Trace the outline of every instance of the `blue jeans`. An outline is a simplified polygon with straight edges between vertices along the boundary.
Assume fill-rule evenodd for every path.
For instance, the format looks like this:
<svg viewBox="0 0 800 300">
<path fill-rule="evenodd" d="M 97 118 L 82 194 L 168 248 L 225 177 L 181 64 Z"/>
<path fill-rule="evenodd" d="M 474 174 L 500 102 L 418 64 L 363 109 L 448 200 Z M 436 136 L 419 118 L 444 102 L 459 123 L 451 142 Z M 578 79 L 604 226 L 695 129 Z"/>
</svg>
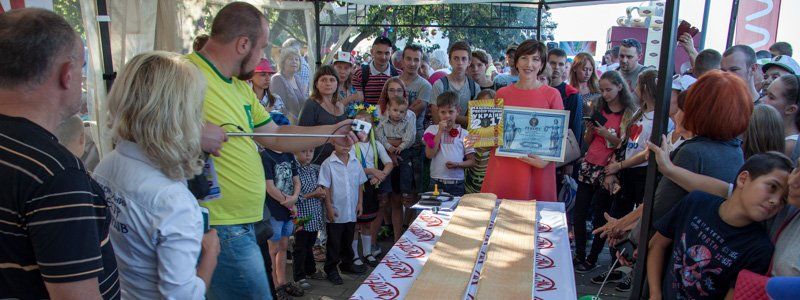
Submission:
<svg viewBox="0 0 800 300">
<path fill-rule="evenodd" d="M 208 299 L 217 300 L 238 299 L 269 300 L 273 299 L 268 280 L 261 251 L 256 241 L 254 224 L 241 224 L 239 225 L 211 226 L 217 230 L 220 242 L 221 251 L 218 257 L 218 263 L 214 273 L 208 293 Z"/>
</svg>

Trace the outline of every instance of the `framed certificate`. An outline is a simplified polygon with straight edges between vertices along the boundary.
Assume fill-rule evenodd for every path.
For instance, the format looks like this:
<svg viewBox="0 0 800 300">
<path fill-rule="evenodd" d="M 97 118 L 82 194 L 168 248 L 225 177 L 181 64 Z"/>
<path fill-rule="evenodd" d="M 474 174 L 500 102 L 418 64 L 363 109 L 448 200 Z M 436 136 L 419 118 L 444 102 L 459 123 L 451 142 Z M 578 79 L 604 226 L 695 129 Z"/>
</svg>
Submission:
<svg viewBox="0 0 800 300">
<path fill-rule="evenodd" d="M 534 154 L 546 161 L 563 162 L 565 158 L 568 132 L 569 111 L 563 110 L 539 109 L 511 106 L 505 106 L 503 112 L 504 126 L 503 137 L 503 145 L 497 148 L 495 154 L 499 156 L 520 157 Z"/>
</svg>

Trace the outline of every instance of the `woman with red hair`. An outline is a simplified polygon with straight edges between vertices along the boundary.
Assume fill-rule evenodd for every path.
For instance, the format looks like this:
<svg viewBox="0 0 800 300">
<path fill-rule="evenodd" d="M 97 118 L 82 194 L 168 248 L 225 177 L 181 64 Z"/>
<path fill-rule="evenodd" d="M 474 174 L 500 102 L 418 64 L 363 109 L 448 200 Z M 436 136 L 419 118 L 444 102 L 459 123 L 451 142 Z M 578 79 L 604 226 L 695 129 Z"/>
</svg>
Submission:
<svg viewBox="0 0 800 300">
<path fill-rule="evenodd" d="M 712 177 L 732 183 L 744 161 L 740 137 L 746 130 L 753 111 L 753 103 L 744 81 L 737 76 L 719 71 L 712 71 L 700 77 L 698 81 L 689 88 L 684 104 L 683 127 L 694 134 L 694 138 L 686 141 L 673 152 L 673 163 L 692 172 Z M 653 220 L 657 221 L 687 194 L 686 190 L 664 176 L 659 182 L 654 200 Z"/>
</svg>

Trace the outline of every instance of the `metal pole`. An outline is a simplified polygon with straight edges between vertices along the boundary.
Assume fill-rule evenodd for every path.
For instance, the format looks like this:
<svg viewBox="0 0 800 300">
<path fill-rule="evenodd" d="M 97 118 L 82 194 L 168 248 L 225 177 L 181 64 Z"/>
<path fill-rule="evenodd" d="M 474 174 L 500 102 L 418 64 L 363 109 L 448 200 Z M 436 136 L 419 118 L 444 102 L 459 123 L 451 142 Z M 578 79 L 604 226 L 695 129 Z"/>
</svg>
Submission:
<svg viewBox="0 0 800 300">
<path fill-rule="evenodd" d="M 672 76 L 674 72 L 674 64 L 673 57 L 676 41 L 676 27 L 678 22 L 679 0 L 667 0 L 665 7 L 664 23 L 661 41 L 661 51 L 658 74 L 658 82 L 657 89 L 659 93 L 656 100 L 652 132 L 650 139 L 655 145 L 661 145 L 661 136 L 666 133 L 671 94 Z M 644 293 L 645 287 L 647 247 L 651 234 L 653 203 L 656 187 L 657 163 L 649 163 L 647 169 L 647 173 L 643 206 L 643 213 L 641 221 L 641 229 L 639 237 L 637 261 L 635 267 L 635 274 L 633 278 L 633 290 L 629 299 L 641 299 Z M 655 162 L 655 156 L 651 152 L 649 162 Z"/>
<path fill-rule="evenodd" d="M 739 0 L 733 0 L 731 12 L 731 18 L 729 24 L 727 40 L 726 45 L 726 49 L 731 47 L 733 44 L 734 40 L 734 35 L 736 27 L 737 17 L 738 19 Z"/>
<path fill-rule="evenodd" d="M 542 11 L 544 6 L 542 1 L 540 1 L 538 5 L 537 14 L 537 21 L 536 32 L 537 32 L 536 36 L 538 41 L 541 41 L 542 37 L 541 29 L 542 25 Z"/>
<path fill-rule="evenodd" d="M 109 27 L 110 17 L 108 16 L 106 0 L 97 0 L 97 19 L 99 23 L 99 30 L 103 63 L 103 74 L 102 76 L 106 86 L 106 93 L 109 92 L 116 76 L 116 72 L 114 72 L 110 41 L 110 32 Z"/>
<path fill-rule="evenodd" d="M 322 63 L 322 58 L 323 52 L 321 48 L 322 43 L 321 38 L 320 18 L 322 1 L 314 1 L 315 15 L 315 41 L 317 54 L 316 61 L 316 68 L 319 69 Z"/>
<path fill-rule="evenodd" d="M 706 39 L 707 29 L 711 0 L 705 0 L 703 16 L 701 31 L 701 37 L 699 43 L 699 49 L 701 50 L 705 49 L 705 45 Z"/>
</svg>

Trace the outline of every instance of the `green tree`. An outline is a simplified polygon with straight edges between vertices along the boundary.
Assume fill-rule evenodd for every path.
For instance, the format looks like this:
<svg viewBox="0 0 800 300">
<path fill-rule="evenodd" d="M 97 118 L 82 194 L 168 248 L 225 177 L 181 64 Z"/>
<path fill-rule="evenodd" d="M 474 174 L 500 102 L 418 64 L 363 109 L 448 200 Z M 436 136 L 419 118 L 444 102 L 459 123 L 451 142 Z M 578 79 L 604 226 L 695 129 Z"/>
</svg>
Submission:
<svg viewBox="0 0 800 300">
<path fill-rule="evenodd" d="M 53 0 L 53 11 L 65 18 L 70 25 L 79 33 L 82 39 L 86 38 L 82 19 L 82 15 L 79 0 Z"/>
<path fill-rule="evenodd" d="M 537 8 L 504 4 L 497 5 L 483 4 L 452 4 L 449 5 L 399 6 L 347 6 L 347 14 L 335 15 L 332 10 L 325 11 L 333 24 L 386 24 L 381 27 L 359 27 L 360 31 L 342 45 L 342 51 L 350 51 L 364 39 L 381 35 L 388 35 L 392 40 L 405 39 L 416 42 L 431 42 L 428 29 L 442 26 L 438 30 L 452 41 L 467 40 L 475 47 L 487 50 L 491 53 L 502 53 L 509 43 L 518 43 L 523 40 L 536 37 L 536 30 L 526 29 L 477 28 L 481 26 L 514 27 L 536 27 Z M 558 25 L 552 20 L 549 12 L 542 12 L 542 36 L 544 40 L 553 40 L 553 29 Z M 431 24 L 425 27 L 391 27 L 392 24 Z M 338 38 L 336 34 L 330 34 L 322 45 L 330 45 Z M 332 27 L 334 33 L 338 27 Z M 440 46 L 433 45 L 432 49 Z M 337 4 L 343 6 L 347 4 Z"/>
</svg>

